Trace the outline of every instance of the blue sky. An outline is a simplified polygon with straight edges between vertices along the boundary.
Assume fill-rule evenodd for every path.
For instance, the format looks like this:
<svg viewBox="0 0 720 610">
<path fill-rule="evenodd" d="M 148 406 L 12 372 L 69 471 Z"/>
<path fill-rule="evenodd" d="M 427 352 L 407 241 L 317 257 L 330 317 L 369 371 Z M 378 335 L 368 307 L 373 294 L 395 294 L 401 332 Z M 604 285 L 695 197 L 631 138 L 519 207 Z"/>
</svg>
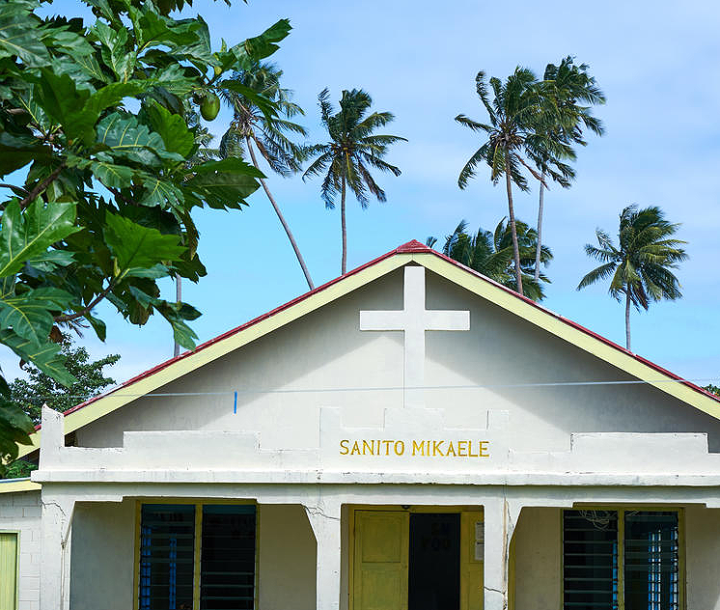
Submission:
<svg viewBox="0 0 720 610">
<path fill-rule="evenodd" d="M 570 54 L 588 65 L 609 99 L 596 113 L 606 124 L 606 137 L 591 137 L 588 147 L 579 151 L 576 181 L 571 189 L 552 188 L 546 197 L 546 241 L 556 256 L 547 272 L 552 281 L 544 305 L 620 343 L 624 342 L 623 307 L 610 298 L 602 285 L 577 293 L 577 281 L 595 265 L 581 251 L 598 226 L 615 235 L 619 211 L 628 204 L 659 205 L 671 221 L 683 223 L 678 237 L 687 241 L 690 258 L 678 271 L 685 297 L 677 302 L 651 305 L 650 312 L 632 315 L 633 350 L 689 379 L 720 378 L 719 319 L 720 275 L 715 264 L 719 252 L 720 208 L 720 6 L 712 2 L 607 2 L 600 4 L 522 1 L 512 5 L 484 2 L 369 1 L 355 2 L 254 0 L 227 5 L 199 0 L 190 12 L 203 14 L 218 44 L 221 37 L 232 44 L 257 33 L 286 16 L 295 28 L 273 59 L 285 72 L 284 85 L 295 91 L 295 101 L 308 112 L 303 123 L 315 141 L 323 139 L 317 108 L 317 93 L 327 85 L 336 101 L 342 89 L 363 88 L 372 95 L 375 109 L 392 111 L 397 117 L 387 131 L 410 140 L 394 146 L 387 159 L 404 170 L 401 177 L 379 176 L 389 198 L 386 204 L 372 202 L 366 211 L 349 201 L 349 269 L 411 240 L 445 236 L 464 218 L 472 228 L 492 229 L 506 213 L 504 189 L 492 186 L 484 169 L 465 192 L 456 185 L 459 170 L 479 144 L 475 136 L 452 120 L 460 112 L 482 121 L 486 118 L 473 89 L 477 70 L 505 78 L 519 63 L 541 74 L 545 65 Z M 257 192 L 244 212 L 200 212 L 196 218 L 202 234 L 200 254 L 210 273 L 197 286 L 184 284 L 184 298 L 204 313 L 192 326 L 204 341 L 303 293 L 307 288 L 290 246 L 262 191 Z M 325 210 L 319 195 L 319 182 L 271 177 L 269 182 L 294 231 L 317 285 L 340 274 L 340 212 Z M 118 382 L 172 355 L 171 329 L 160 318 L 141 329 L 131 327 L 108 309 L 101 308 L 109 327 L 107 344 L 85 339 L 92 354 L 119 353 L 124 357 L 113 373 Z M 538 192 L 517 196 L 517 217 L 535 224 Z M 77 15 L 83 7 L 76 2 L 55 2 L 51 11 Z M 223 133 L 230 115 L 225 111 L 208 127 L 216 134 Z M 12 357 L 2 357 L 3 370 L 13 375 Z M 166 284 L 168 299 L 174 286 Z"/>
</svg>

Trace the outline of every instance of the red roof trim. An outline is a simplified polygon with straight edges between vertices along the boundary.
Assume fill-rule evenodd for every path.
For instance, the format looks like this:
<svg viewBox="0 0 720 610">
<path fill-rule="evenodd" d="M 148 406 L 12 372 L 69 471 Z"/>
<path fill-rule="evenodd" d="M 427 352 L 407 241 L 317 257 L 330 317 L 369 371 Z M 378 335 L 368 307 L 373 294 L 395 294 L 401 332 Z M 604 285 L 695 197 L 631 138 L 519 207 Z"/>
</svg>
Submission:
<svg viewBox="0 0 720 610">
<path fill-rule="evenodd" d="M 397 254 L 418 253 L 432 254 L 451 264 L 460 268 L 487 282 L 568 325 L 639 361 L 660 373 L 680 382 L 692 389 L 720 403 L 719 397 L 663 368 L 573 321 L 563 317 L 466 266 L 440 253 L 416 240 L 412 240 L 387 253 L 324 284 L 246 323 L 228 331 L 198 346 L 195 351 L 189 351 L 166 361 L 128 380 L 109 392 L 92 398 L 65 411 L 65 415 L 73 413 L 132 384 L 148 377 L 185 358 L 279 313 L 347 278 Z"/>
</svg>

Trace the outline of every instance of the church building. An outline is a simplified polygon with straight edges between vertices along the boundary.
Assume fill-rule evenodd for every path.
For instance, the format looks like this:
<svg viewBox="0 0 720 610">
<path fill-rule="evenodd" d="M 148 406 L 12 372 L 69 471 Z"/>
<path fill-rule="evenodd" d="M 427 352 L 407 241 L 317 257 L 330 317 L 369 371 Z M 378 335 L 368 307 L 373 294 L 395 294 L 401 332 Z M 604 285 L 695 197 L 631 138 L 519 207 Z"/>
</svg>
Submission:
<svg viewBox="0 0 720 610">
<path fill-rule="evenodd" d="M 260 317 L 140 375 L 109 392 L 60 414 L 45 407 L 41 427 L 21 454 L 40 461 L 29 480 L 0 481 L 0 610 L 720 610 L 720 400 L 702 389 L 426 247 L 415 240 Z"/>
</svg>

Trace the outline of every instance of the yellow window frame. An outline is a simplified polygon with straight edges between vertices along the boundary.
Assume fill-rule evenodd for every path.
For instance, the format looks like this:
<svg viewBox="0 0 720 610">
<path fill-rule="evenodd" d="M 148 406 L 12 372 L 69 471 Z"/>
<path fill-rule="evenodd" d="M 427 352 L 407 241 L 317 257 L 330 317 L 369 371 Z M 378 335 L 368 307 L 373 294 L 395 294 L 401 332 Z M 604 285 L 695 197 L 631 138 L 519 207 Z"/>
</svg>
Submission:
<svg viewBox="0 0 720 610">
<path fill-rule="evenodd" d="M 355 533 L 356 529 L 355 520 L 356 511 L 380 511 L 384 512 L 393 511 L 409 513 L 440 513 L 461 514 L 461 549 L 463 541 L 463 537 L 466 533 L 463 527 L 467 525 L 462 518 L 463 513 L 479 513 L 484 523 L 484 509 L 482 505 L 475 506 L 469 505 L 445 505 L 441 506 L 425 505 L 365 505 L 353 504 L 348 506 L 348 543 L 347 547 L 348 567 L 347 575 L 348 579 L 347 595 L 348 599 L 348 610 L 354 610 L 354 601 L 353 597 L 354 585 L 354 565 Z M 468 586 L 467 578 L 468 572 L 465 562 L 461 562 L 461 596 Z"/>
<path fill-rule="evenodd" d="M 17 610 L 19 603 L 20 557 L 20 546 L 21 532 L 18 530 L 0 530 L 0 535 L 10 535 L 14 536 L 15 544 L 15 559 L 14 582 L 14 605 L 7 610 Z M 4 574 L 0 573 L 0 578 L 2 578 Z M 3 585 L 0 582 L 0 589 Z"/>
<path fill-rule="evenodd" d="M 134 596 L 133 609 L 139 610 L 139 582 L 141 542 L 141 517 L 143 504 L 193 505 L 195 509 L 195 528 L 193 582 L 193 610 L 200 610 L 200 586 L 202 542 L 202 506 L 207 505 L 255 505 L 255 566 L 253 607 L 258 609 L 259 592 L 260 516 L 259 505 L 255 500 L 211 498 L 176 498 L 154 497 L 152 498 L 136 499 L 135 516 L 135 538 L 133 582 Z"/>
<path fill-rule="evenodd" d="M 625 513 L 637 511 L 648 512 L 675 512 L 678 516 L 678 606 L 679 610 L 686 610 L 686 566 L 685 521 L 684 506 L 670 505 L 628 505 L 606 504 L 583 504 L 579 503 L 570 508 L 560 510 L 561 527 L 560 548 L 561 567 L 559 580 L 561 608 L 564 608 L 564 569 L 565 565 L 564 548 L 564 535 L 563 516 L 566 511 L 589 510 L 596 510 L 613 511 L 618 513 L 618 529 L 617 533 L 618 549 L 618 610 L 626 610 L 624 590 L 625 580 Z"/>
</svg>

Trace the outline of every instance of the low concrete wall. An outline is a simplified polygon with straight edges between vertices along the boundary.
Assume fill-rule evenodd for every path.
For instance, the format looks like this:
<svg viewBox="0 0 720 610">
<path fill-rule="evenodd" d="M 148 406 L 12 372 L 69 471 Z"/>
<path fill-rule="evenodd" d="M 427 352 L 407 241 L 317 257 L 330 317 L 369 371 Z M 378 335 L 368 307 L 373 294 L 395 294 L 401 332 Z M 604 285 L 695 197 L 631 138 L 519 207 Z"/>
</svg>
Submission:
<svg viewBox="0 0 720 610">
<path fill-rule="evenodd" d="M 19 610 L 39 610 L 40 560 L 41 520 L 40 491 L 31 491 L 30 492 L 8 493 L 0 495 L 0 531 L 19 532 L 20 557 L 19 562 Z"/>
</svg>

